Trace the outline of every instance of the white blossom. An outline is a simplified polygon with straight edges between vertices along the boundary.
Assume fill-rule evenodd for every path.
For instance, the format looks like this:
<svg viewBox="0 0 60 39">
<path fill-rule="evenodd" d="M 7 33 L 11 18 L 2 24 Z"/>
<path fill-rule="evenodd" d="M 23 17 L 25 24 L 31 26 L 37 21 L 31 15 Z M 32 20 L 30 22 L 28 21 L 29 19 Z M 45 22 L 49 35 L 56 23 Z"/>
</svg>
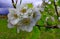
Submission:
<svg viewBox="0 0 60 39">
<path fill-rule="evenodd" d="M 36 23 L 41 17 L 41 15 L 39 11 L 37 10 L 36 9 L 36 8 L 31 7 L 33 8 L 27 8 L 29 7 L 25 4 L 20 4 L 22 5 L 18 5 L 16 9 L 11 9 L 9 10 L 8 19 L 8 28 L 12 28 L 12 26 L 16 26 L 17 28 L 17 32 L 18 34 L 20 30 L 27 31 L 27 32 L 31 32 L 33 28 L 33 25 L 34 27 Z"/>
<path fill-rule="evenodd" d="M 20 19 L 21 21 L 21 18 L 20 13 L 17 13 L 16 9 L 11 8 L 13 9 L 9 9 L 8 19 L 8 23 L 9 21 L 12 25 L 16 25 L 19 21 Z"/>
<path fill-rule="evenodd" d="M 45 17 L 47 18 L 44 20 L 48 21 L 49 17 Z"/>
<path fill-rule="evenodd" d="M 60 17 L 58 17 L 59 22 L 60 21 Z"/>
<path fill-rule="evenodd" d="M 51 21 L 55 21 L 55 19 L 52 15 L 51 17 L 46 17 L 46 19 L 44 20 L 48 21 L 48 19 L 53 20 Z"/>
<path fill-rule="evenodd" d="M 60 16 L 60 7 L 58 6 L 57 8 L 59 16 Z"/>
</svg>

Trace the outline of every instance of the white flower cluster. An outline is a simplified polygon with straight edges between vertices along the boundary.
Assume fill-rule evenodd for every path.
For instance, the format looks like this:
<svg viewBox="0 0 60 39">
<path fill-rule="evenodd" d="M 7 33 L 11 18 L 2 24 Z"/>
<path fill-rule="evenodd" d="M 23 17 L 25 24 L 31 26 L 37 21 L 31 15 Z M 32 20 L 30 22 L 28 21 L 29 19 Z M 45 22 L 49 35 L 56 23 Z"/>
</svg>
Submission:
<svg viewBox="0 0 60 39">
<path fill-rule="evenodd" d="M 18 5 L 17 4 L 16 9 L 12 8 L 9 8 L 8 21 L 8 28 L 12 28 L 16 26 L 17 28 L 17 32 L 18 34 L 20 30 L 24 31 L 31 32 L 33 28 L 33 26 L 35 26 L 37 21 L 41 18 L 41 15 L 39 11 L 35 8 L 34 7 L 34 6 L 31 8 L 28 7 L 27 4 L 20 4 L 22 5 Z"/>
</svg>

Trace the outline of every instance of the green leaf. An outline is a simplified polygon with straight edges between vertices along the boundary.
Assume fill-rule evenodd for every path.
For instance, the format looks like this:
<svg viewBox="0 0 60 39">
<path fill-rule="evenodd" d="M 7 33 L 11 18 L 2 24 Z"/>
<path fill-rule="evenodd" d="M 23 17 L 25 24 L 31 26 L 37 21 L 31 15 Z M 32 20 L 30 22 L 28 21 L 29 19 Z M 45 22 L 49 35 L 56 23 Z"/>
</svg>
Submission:
<svg viewBox="0 0 60 39">
<path fill-rule="evenodd" d="M 60 0 L 58 0 L 57 4 L 58 4 L 59 7 L 60 5 Z"/>
<path fill-rule="evenodd" d="M 29 39 L 38 39 L 39 35 L 40 37 L 40 32 L 38 28 L 36 27 L 34 27 L 33 32 L 32 38 Z"/>
<path fill-rule="evenodd" d="M 28 8 L 33 8 L 33 4 L 31 3 L 29 3 L 27 4 Z"/>
<path fill-rule="evenodd" d="M 45 28 L 45 31 L 50 31 L 52 29 L 50 28 Z"/>
<path fill-rule="evenodd" d="M 51 26 L 52 25 L 52 21 L 50 17 L 47 21 L 47 24 Z"/>
</svg>

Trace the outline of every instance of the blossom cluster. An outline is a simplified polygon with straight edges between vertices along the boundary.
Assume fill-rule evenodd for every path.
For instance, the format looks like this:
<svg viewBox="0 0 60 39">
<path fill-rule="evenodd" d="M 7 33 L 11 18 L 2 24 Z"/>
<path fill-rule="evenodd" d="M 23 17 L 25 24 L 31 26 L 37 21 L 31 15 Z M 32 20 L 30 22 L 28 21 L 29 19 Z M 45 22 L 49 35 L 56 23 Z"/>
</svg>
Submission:
<svg viewBox="0 0 60 39">
<path fill-rule="evenodd" d="M 37 22 L 41 17 L 40 11 L 36 8 L 38 7 L 34 7 L 33 4 L 29 3 L 30 4 L 27 3 L 25 4 L 17 5 L 16 8 L 9 8 L 8 21 L 8 28 L 18 27 L 17 28 L 17 32 L 18 34 L 20 30 L 24 31 L 31 32 L 33 28 L 36 24 Z"/>
</svg>

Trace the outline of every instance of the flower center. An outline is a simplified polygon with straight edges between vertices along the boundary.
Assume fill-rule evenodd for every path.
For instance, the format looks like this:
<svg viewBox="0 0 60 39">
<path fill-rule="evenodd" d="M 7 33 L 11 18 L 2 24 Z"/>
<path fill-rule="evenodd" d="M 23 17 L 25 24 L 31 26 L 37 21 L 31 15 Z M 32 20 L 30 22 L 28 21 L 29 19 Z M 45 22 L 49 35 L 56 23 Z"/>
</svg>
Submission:
<svg viewBox="0 0 60 39">
<path fill-rule="evenodd" d="M 26 11 L 26 9 L 23 9 L 19 12 L 25 13 Z"/>
<path fill-rule="evenodd" d="M 18 18 L 17 14 L 14 14 L 14 17 L 17 18 Z"/>
<path fill-rule="evenodd" d="M 30 23 L 30 19 L 28 18 L 24 18 L 22 21 L 23 25 L 29 25 Z"/>
<path fill-rule="evenodd" d="M 36 16 L 36 12 L 33 13 L 33 18 L 37 17 Z"/>
</svg>

